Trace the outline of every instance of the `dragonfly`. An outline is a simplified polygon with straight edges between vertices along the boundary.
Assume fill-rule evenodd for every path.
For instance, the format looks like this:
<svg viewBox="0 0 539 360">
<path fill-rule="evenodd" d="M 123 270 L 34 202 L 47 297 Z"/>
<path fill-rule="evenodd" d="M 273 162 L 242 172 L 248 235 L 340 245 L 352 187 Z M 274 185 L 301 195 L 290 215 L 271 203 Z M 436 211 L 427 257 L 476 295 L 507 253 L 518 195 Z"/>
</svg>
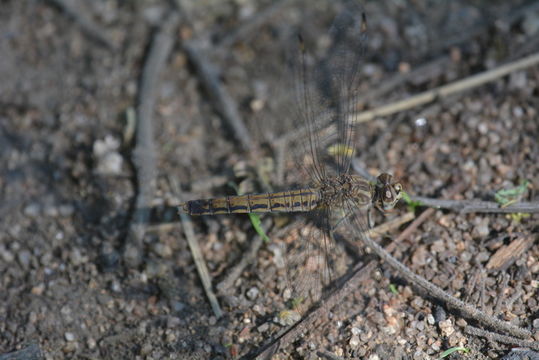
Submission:
<svg viewBox="0 0 539 360">
<path fill-rule="evenodd" d="M 295 257 L 289 263 L 287 271 L 304 273 L 293 286 L 302 298 L 316 287 L 322 288 L 335 277 L 332 268 L 336 251 L 334 232 L 338 225 L 345 222 L 360 236 L 365 236 L 369 221 L 369 213 L 373 208 L 385 213 L 392 210 L 403 195 L 403 186 L 388 173 L 381 173 L 373 182 L 351 172 L 351 164 L 355 151 L 357 138 L 356 105 L 359 94 L 359 78 L 366 37 L 366 19 L 364 13 L 355 3 L 347 2 L 340 8 L 327 33 L 330 42 L 325 55 L 314 61 L 314 57 L 307 49 L 306 42 L 300 34 L 290 41 L 293 45 L 286 67 L 292 75 L 284 77 L 293 83 L 289 85 L 285 83 L 283 90 L 293 89 L 291 118 L 295 128 L 304 130 L 304 136 L 297 136 L 294 158 L 297 169 L 309 180 L 307 184 L 283 191 L 190 200 L 179 205 L 179 211 L 193 216 L 210 215 L 258 213 L 303 213 L 316 225 L 315 230 L 303 234 L 297 241 L 305 241 L 308 245 L 302 260 L 285 252 L 284 257 Z M 315 259 L 314 272 L 304 267 Z M 316 279 L 321 285 L 312 285 Z"/>
</svg>

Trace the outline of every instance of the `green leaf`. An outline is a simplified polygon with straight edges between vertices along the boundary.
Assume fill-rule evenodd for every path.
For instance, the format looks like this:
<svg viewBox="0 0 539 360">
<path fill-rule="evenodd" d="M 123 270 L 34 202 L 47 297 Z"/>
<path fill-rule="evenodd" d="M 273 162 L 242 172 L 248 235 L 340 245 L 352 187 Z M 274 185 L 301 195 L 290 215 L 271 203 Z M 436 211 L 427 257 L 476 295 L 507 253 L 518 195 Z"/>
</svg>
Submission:
<svg viewBox="0 0 539 360">
<path fill-rule="evenodd" d="M 264 242 L 268 243 L 270 240 L 265 231 L 262 227 L 261 224 L 261 220 L 259 215 L 254 213 L 248 213 L 248 215 L 253 226 L 253 227 L 257 233 L 262 238 Z M 235 190 L 238 195 L 241 195 L 238 188 L 237 184 L 236 184 L 232 182 L 228 182 L 227 185 L 231 187 Z"/>
<path fill-rule="evenodd" d="M 415 212 L 416 208 L 423 205 L 420 201 L 413 201 L 407 193 L 408 192 L 402 191 L 402 199 L 404 200 L 408 207 L 410 211 Z"/>
<path fill-rule="evenodd" d="M 261 225 L 261 220 L 259 214 L 249 213 L 248 215 L 253 226 L 258 235 L 261 236 L 264 242 L 268 243 L 270 240 Z"/>
<path fill-rule="evenodd" d="M 396 285 L 394 284 L 390 284 L 389 287 L 390 290 L 393 294 L 398 295 L 398 291 Z"/>
<path fill-rule="evenodd" d="M 469 349 L 462 347 L 454 347 L 447 350 L 445 350 L 437 360 L 440 360 L 450 355 L 455 352 L 460 351 L 466 353 L 470 352 L 469 351 Z"/>
<path fill-rule="evenodd" d="M 500 207 L 505 207 L 510 205 L 519 201 L 527 189 L 529 182 L 528 180 L 524 180 L 520 185 L 514 188 L 508 189 L 503 189 L 496 192 L 494 196 L 496 201 L 502 206 Z"/>
</svg>

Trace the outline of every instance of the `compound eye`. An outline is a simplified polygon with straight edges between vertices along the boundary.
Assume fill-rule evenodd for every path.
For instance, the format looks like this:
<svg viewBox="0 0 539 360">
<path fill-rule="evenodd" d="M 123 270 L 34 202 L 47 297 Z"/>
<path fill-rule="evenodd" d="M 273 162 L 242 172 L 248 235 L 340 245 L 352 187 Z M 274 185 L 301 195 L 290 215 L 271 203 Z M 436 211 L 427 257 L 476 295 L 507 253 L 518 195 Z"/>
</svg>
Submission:
<svg viewBox="0 0 539 360">
<path fill-rule="evenodd" d="M 398 183 L 394 185 L 394 188 L 397 194 L 401 192 L 402 188 L 402 187 L 400 183 Z"/>
</svg>

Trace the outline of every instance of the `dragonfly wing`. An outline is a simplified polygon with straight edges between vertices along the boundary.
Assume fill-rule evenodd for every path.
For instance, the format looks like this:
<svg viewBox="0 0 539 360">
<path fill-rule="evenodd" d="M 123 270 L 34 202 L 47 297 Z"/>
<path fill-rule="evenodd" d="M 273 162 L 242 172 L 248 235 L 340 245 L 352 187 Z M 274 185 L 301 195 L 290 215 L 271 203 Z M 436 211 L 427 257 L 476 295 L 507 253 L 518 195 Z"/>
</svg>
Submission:
<svg viewBox="0 0 539 360">
<path fill-rule="evenodd" d="M 285 252 L 287 292 L 286 298 L 296 307 L 305 310 L 321 299 L 335 279 L 341 276 L 347 270 L 346 258 L 343 248 L 336 243 L 331 235 L 332 217 L 331 210 L 318 210 L 310 213 L 299 222 L 296 229 L 285 242 L 286 247 Z"/>
<path fill-rule="evenodd" d="M 311 157 L 308 171 L 316 180 L 320 181 L 327 177 L 348 172 L 355 147 L 356 138 L 355 129 L 355 118 L 361 65 L 366 41 L 365 28 L 365 19 L 361 8 L 350 0 L 340 7 L 334 20 L 327 33 L 327 43 L 320 52 L 318 38 L 310 39 L 301 35 L 292 40 L 290 62 L 294 80 L 295 111 L 293 117 L 297 128 L 304 132 L 294 139 L 298 144 L 299 165 L 305 168 L 305 160 L 301 157 L 307 154 Z M 328 167 L 328 157 L 333 159 L 334 168 Z"/>
</svg>

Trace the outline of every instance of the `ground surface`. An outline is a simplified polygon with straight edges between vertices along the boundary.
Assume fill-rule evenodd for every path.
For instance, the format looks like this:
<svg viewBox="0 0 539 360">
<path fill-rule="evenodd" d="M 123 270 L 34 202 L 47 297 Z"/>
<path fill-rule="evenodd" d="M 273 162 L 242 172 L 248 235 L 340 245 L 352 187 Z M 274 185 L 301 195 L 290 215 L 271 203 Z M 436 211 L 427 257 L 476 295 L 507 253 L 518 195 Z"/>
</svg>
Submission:
<svg viewBox="0 0 539 360">
<path fill-rule="evenodd" d="M 157 190 L 152 205 L 157 208 L 141 245 L 142 262 L 131 266 L 122 255 L 137 191 L 128 112 L 138 104 L 140 74 L 157 29 L 174 8 L 168 1 L 99 1 L 76 6 L 70 12 L 57 1 L 0 1 L 0 355 L 38 343 L 45 358 L 116 359 L 120 358 L 169 359 L 249 358 L 283 331 L 282 269 L 278 264 L 275 246 L 291 240 L 283 219 L 267 216 L 262 219 L 272 243 L 262 245 L 236 279 L 217 297 L 226 315 L 217 320 L 206 298 L 176 213 L 166 206 L 184 199 L 233 194 L 228 182 L 237 182 L 232 169 L 266 158 L 278 163 L 272 147 L 256 153 L 245 151 L 223 122 L 182 44 L 189 40 L 203 48 L 244 119 L 257 119 L 260 113 L 280 108 L 271 101 L 288 96 L 290 89 L 272 90 L 280 78 L 262 70 L 282 65 L 279 34 L 300 23 L 310 45 L 324 40 L 324 27 L 336 14 L 330 6 L 324 11 L 290 1 L 277 7 L 274 15 L 226 44 L 228 38 L 269 5 L 252 1 L 185 1 L 178 25 L 172 32 L 175 43 L 158 80 L 154 111 Z M 454 186 L 462 186 L 453 199 L 493 200 L 495 192 L 530 182 L 520 200 L 537 202 L 539 185 L 539 69 L 537 65 L 466 92 L 439 98 L 429 104 L 361 124 L 356 161 L 374 175 L 383 169 L 396 175 L 410 194 L 444 199 Z M 361 71 L 361 109 L 374 108 L 521 58 L 539 50 L 539 8 L 530 2 L 397 1 L 364 3 L 369 25 L 366 56 Z M 495 317 L 531 331 L 537 337 L 539 330 L 538 276 L 539 272 L 538 218 L 437 210 L 410 236 L 395 246 L 392 254 L 425 279 Z M 450 358 L 503 358 L 515 347 L 464 332 L 467 325 L 480 326 L 415 288 L 366 251 L 352 257 L 346 252 L 349 263 L 375 261 L 373 270 L 320 321 L 277 351 L 275 358 L 305 358 L 330 357 L 378 359 L 425 359 L 438 357 L 445 350 L 460 345 L 470 350 Z M 246 216 L 194 218 L 193 226 L 214 285 L 227 278 L 230 269 L 246 255 L 256 235 Z M 271 119 L 269 129 L 245 120 L 256 144 L 279 137 L 286 114 Z M 500 267 L 492 263 L 495 253 L 517 242 L 523 244 Z M 86 30 L 79 16 L 90 20 L 112 48 Z M 403 226 L 376 240 L 386 245 L 407 226 Z M 284 162 L 285 181 L 294 182 L 294 167 Z M 407 208 L 402 204 L 391 217 L 403 214 Z M 280 177 L 271 177 L 276 187 L 282 186 Z"/>
</svg>

